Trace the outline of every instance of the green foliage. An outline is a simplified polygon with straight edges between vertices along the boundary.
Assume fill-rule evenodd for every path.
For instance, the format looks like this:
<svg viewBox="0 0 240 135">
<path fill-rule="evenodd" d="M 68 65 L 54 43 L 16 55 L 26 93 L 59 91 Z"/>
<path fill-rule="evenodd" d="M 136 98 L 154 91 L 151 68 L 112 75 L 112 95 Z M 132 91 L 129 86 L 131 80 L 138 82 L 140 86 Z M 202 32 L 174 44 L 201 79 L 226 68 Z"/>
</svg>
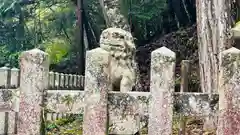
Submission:
<svg viewBox="0 0 240 135">
<path fill-rule="evenodd" d="M 75 57 L 72 50 L 76 50 L 76 46 L 79 45 L 74 39 L 76 34 L 75 32 L 76 28 L 76 19 L 75 10 L 76 8 L 70 0 L 60 0 L 56 1 L 48 0 L 41 0 L 33 4 L 27 5 L 20 4 L 20 0 L 2 0 L 0 7 L 0 46 L 4 46 L 5 56 L 0 58 L 0 63 L 6 64 L 7 62 L 11 66 L 17 66 L 17 61 L 16 57 L 23 51 L 31 49 L 35 47 L 41 47 L 49 53 L 53 65 L 64 61 L 68 63 L 79 57 Z M 134 27 L 133 34 L 138 40 L 137 44 L 146 44 L 142 41 L 147 41 L 151 39 L 156 35 L 160 33 L 161 34 L 164 28 L 163 25 L 163 15 L 168 14 L 166 4 L 166 0 L 119 0 L 121 12 L 131 21 Z M 106 27 L 100 4 L 98 0 L 88 0 L 84 2 L 84 8 L 87 15 L 87 19 L 90 24 L 95 35 L 98 40 L 102 30 Z M 70 64 L 62 64 L 66 66 Z M 73 67 L 74 65 L 69 66 Z"/>
<path fill-rule="evenodd" d="M 65 56 L 68 54 L 70 47 L 69 43 L 68 43 L 64 40 L 56 38 L 55 38 L 45 42 L 44 41 L 43 45 L 45 49 L 45 53 L 46 52 L 49 54 L 50 60 L 52 64 L 56 64 L 60 62 L 63 58 Z"/>
<path fill-rule="evenodd" d="M 54 121 L 53 122 L 49 121 L 46 122 L 47 126 L 46 125 L 47 130 L 51 130 L 55 128 L 59 128 L 57 127 L 62 126 L 72 122 L 77 119 L 75 118 L 77 117 L 69 116 L 71 117 L 63 118 L 59 119 Z"/>
<path fill-rule="evenodd" d="M 67 95 L 63 97 L 62 96 L 62 100 L 61 98 L 62 102 L 63 102 L 68 106 L 69 110 L 72 110 L 72 106 L 74 102 L 74 99 L 70 96 L 72 95 Z"/>
<path fill-rule="evenodd" d="M 143 1 L 139 1 L 141 2 L 134 0 L 132 0 L 132 4 L 131 11 L 129 13 L 138 19 L 144 21 L 148 21 L 154 18 L 154 17 L 158 17 L 162 12 L 165 8 L 166 4 L 166 0 L 156 0 L 150 1 L 152 0 Z"/>
<path fill-rule="evenodd" d="M 52 64 L 55 64 L 59 62 L 67 55 L 68 55 L 73 43 L 72 38 L 74 34 L 75 26 L 75 20 L 76 22 L 74 7 L 70 1 L 66 0 L 60 0 L 55 2 L 48 0 L 42 0 L 37 3 L 32 4 L 28 5 L 20 4 L 20 0 L 3 0 L 0 6 L 0 47 L 1 51 L 0 62 L 0 66 L 7 64 L 12 67 L 18 67 L 18 57 L 21 52 L 27 50 L 37 47 L 42 47 L 49 53 Z"/>
<path fill-rule="evenodd" d="M 77 114 L 79 115 L 70 115 L 69 117 L 56 120 L 57 121 L 52 121 L 52 122 L 50 121 L 46 122 L 47 127 L 46 125 L 47 134 L 50 135 L 63 135 L 61 134 L 68 135 L 75 135 L 82 134 L 82 127 L 81 127 L 83 119 L 83 115 L 81 114 Z"/>
<path fill-rule="evenodd" d="M 20 54 L 20 52 L 10 52 L 7 48 L 6 46 L 1 46 L 0 44 L 0 55 L 1 53 L 0 58 L 0 67 L 5 66 L 6 66 L 12 65 L 14 67 L 18 67 L 18 58 Z"/>
<path fill-rule="evenodd" d="M 99 39 L 100 35 L 102 30 L 106 28 L 104 17 L 102 12 L 99 11 L 102 11 L 99 1 L 100 0 L 86 0 L 82 2 L 84 2 L 85 13 L 86 11 L 87 15 L 87 18 L 91 25 L 94 31 L 96 38 Z M 122 0 L 124 1 L 126 0 Z"/>
<path fill-rule="evenodd" d="M 20 4 L 18 0 L 2 0 L 0 7 L 0 9 L 1 17 L 3 18 L 7 17 L 5 18 L 10 17 L 17 17 L 15 16 L 21 13 L 21 9 Z"/>
<path fill-rule="evenodd" d="M 239 29 L 240 27 L 240 21 L 236 22 L 236 23 L 233 28 L 234 29 Z"/>
<path fill-rule="evenodd" d="M 1 53 L 0 58 L 0 65 L 2 65 L 3 66 L 6 62 L 8 59 L 6 56 L 10 55 L 8 49 L 7 51 L 6 46 L 0 46 L 0 55 Z"/>
<path fill-rule="evenodd" d="M 167 9 L 166 4 L 166 0 L 141 0 L 142 1 L 136 0 L 124 0 L 120 1 L 121 8 L 121 12 L 126 16 L 130 22 L 130 19 L 133 25 L 134 29 L 134 31 L 133 32 L 135 36 L 139 41 L 140 42 L 146 40 L 150 38 L 159 32 L 163 30 L 162 27 L 162 13 Z"/>
</svg>

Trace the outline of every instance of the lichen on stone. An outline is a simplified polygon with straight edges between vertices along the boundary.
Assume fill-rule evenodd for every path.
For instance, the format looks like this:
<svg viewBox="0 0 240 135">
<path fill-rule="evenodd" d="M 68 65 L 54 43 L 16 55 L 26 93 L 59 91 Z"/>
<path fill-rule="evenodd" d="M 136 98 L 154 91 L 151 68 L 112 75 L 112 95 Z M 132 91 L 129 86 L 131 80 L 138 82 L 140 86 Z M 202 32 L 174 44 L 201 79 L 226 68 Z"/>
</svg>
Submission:
<svg viewBox="0 0 240 135">
<path fill-rule="evenodd" d="M 108 73 L 110 81 L 111 81 L 112 89 L 115 91 L 120 90 L 121 92 L 125 92 L 132 91 L 133 87 L 135 86 L 136 80 L 136 70 L 135 53 L 136 50 L 135 45 L 131 33 L 122 29 L 118 28 L 108 28 L 103 31 L 100 38 L 100 48 L 103 50 L 107 51 L 110 55 L 108 61 L 109 65 L 108 67 L 109 73 Z"/>
</svg>

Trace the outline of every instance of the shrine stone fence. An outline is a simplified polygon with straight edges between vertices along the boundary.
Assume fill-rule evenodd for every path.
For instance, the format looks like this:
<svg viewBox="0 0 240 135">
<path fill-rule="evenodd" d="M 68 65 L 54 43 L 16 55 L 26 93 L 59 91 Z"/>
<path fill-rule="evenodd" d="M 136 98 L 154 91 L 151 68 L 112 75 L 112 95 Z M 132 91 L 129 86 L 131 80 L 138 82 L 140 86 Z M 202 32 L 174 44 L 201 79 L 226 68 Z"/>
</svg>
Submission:
<svg viewBox="0 0 240 135">
<path fill-rule="evenodd" d="M 218 93 L 195 93 L 184 91 L 188 88 L 182 84 L 182 92 L 174 92 L 175 80 L 175 74 L 176 54 L 164 46 L 152 52 L 151 57 L 151 77 L 150 92 L 130 92 L 124 93 L 113 91 L 112 92 L 106 71 L 108 62 L 103 60 L 107 55 L 103 52 L 99 51 L 98 48 L 86 52 L 86 66 L 85 77 L 77 75 L 49 72 L 49 63 L 48 54 L 38 49 L 29 50 L 22 53 L 19 59 L 20 69 L 4 67 L 0 68 L 0 134 L 37 135 L 44 134 L 45 130 L 41 128 L 45 120 L 51 120 L 63 117 L 67 114 L 83 114 L 83 135 L 90 135 L 123 134 L 134 134 L 139 131 L 142 127 L 148 125 L 148 135 L 168 135 L 172 134 L 173 115 L 178 114 L 186 116 L 218 116 L 217 131 L 217 135 L 227 135 L 229 134 L 236 135 L 240 134 L 240 50 L 233 47 L 221 53 L 221 61 Z"/>
</svg>

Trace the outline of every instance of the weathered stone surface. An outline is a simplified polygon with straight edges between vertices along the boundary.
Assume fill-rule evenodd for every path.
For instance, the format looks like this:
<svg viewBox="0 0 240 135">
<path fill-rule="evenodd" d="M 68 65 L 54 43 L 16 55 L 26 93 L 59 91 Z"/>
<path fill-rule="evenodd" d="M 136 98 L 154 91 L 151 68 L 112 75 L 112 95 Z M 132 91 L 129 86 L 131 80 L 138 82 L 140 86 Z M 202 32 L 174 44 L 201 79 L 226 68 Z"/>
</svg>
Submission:
<svg viewBox="0 0 240 135">
<path fill-rule="evenodd" d="M 110 134 L 133 134 L 137 132 L 142 127 L 146 125 L 148 116 L 148 112 L 149 92 L 131 92 L 127 93 L 113 92 L 109 92 L 108 101 L 109 123 L 110 130 Z M 46 105 L 48 112 L 57 113 L 75 113 L 79 114 L 83 113 L 83 108 L 85 105 L 83 102 L 84 92 L 82 91 L 58 91 L 48 90 L 47 92 L 46 101 Z M 70 99 L 70 104 L 69 106 L 65 99 Z M 92 102 L 95 102 L 96 99 L 92 99 Z M 49 119 L 52 116 L 48 116 Z"/>
<path fill-rule="evenodd" d="M 38 49 L 34 49 L 32 50 L 23 52 L 20 57 L 20 63 L 21 71 L 20 75 L 21 79 L 20 84 L 20 104 L 19 109 L 18 130 L 18 135 L 40 135 L 41 115 L 41 110 L 43 91 L 47 89 L 48 83 L 49 64 L 48 55 L 44 52 Z"/>
<path fill-rule="evenodd" d="M 174 113 L 180 114 L 180 113 L 186 116 L 206 116 L 212 113 L 217 113 L 219 97 L 218 94 L 212 94 L 211 96 L 207 93 L 189 93 L 183 92 L 185 93 L 174 93 Z M 83 113 L 83 107 L 86 105 L 83 101 L 84 95 L 84 91 L 75 91 L 63 90 L 59 91 L 55 90 L 48 90 L 45 103 L 47 108 L 50 112 L 59 113 L 72 113 L 74 114 Z M 113 106 L 115 109 L 119 108 L 120 110 L 115 110 L 122 115 L 128 113 L 123 111 L 128 111 L 119 106 L 128 106 L 128 108 L 133 108 L 133 106 L 137 106 L 140 108 L 136 111 L 142 111 L 141 114 L 148 115 L 148 108 L 146 108 L 146 105 L 149 104 L 150 92 L 130 92 L 126 93 L 114 92 L 109 92 L 108 99 L 108 103 L 110 107 L 108 108 L 108 112 L 114 111 Z M 65 102 L 67 98 L 70 99 L 70 104 L 72 109 L 73 110 L 69 109 L 69 105 Z M 128 100 L 132 101 L 127 104 Z M 142 101 L 144 101 L 142 106 Z M 141 102 L 137 101 L 140 100 Z"/>
<path fill-rule="evenodd" d="M 176 54 L 167 48 L 166 47 L 162 47 L 152 52 L 151 57 L 151 82 L 150 87 L 151 97 L 149 111 L 148 135 L 168 135 L 172 134 L 172 128 L 173 106 L 173 96 L 174 88 L 175 64 Z"/>
<path fill-rule="evenodd" d="M 0 112 L 4 112 L 5 110 L 5 112 L 12 111 L 18 112 L 19 110 L 19 93 L 20 95 L 19 89 L 0 89 Z"/>
<path fill-rule="evenodd" d="M 130 32 L 130 26 L 126 18 L 125 18 L 123 14 L 121 14 L 120 3 L 118 0 L 103 0 L 103 5 L 105 8 L 105 9 L 107 16 L 108 19 L 107 22 L 110 26 L 108 27 L 112 27 L 121 28 L 125 30 Z"/>
<path fill-rule="evenodd" d="M 17 134 L 17 123 L 16 119 L 18 115 L 18 112 L 16 112 L 10 111 L 6 113 L 7 118 L 6 121 L 7 124 L 6 127 L 7 125 L 6 132 L 11 135 L 12 134 Z"/>
<path fill-rule="evenodd" d="M 219 99 L 218 94 L 214 94 L 210 95 L 207 93 L 189 93 L 185 92 L 183 93 L 174 93 L 174 112 L 186 116 L 207 116 L 210 114 L 217 114 L 218 106 L 218 101 Z"/>
<path fill-rule="evenodd" d="M 181 63 L 181 79 L 180 88 L 180 92 L 189 92 L 189 88 L 188 90 L 189 84 L 188 86 L 189 80 L 190 71 L 191 65 L 190 67 L 191 62 L 188 60 L 182 60 Z M 185 117 L 181 114 L 179 116 L 179 134 L 185 134 L 186 125 L 186 121 Z"/>
<path fill-rule="evenodd" d="M 48 90 L 45 98 L 46 102 L 45 104 L 48 111 L 49 112 L 67 113 L 79 113 L 77 114 L 83 113 L 84 103 L 83 104 L 84 91 L 78 91 L 60 90 Z M 93 98 L 92 100 L 94 100 Z"/>
<path fill-rule="evenodd" d="M 146 125 L 149 117 L 149 112 L 148 107 L 149 109 L 150 92 L 131 92 L 125 93 L 109 91 L 108 95 L 109 131 L 110 134 L 133 134 Z M 208 93 L 174 93 L 174 107 L 173 111 L 177 114 L 182 114 L 186 116 L 207 116 L 211 113 L 212 114 L 216 114 L 218 109 L 218 94 L 214 94 L 210 96 Z M 84 96 L 84 91 L 58 91 L 48 90 L 46 105 L 48 110 L 50 110 L 53 114 L 48 113 L 49 116 L 47 118 L 50 120 L 54 120 L 57 113 L 73 113 L 78 114 L 83 112 L 83 108 L 85 105 L 82 100 Z M 75 99 L 70 103 L 72 106 L 72 110 L 68 109 L 69 108 L 66 102 L 62 102 L 61 97 L 67 96 L 67 94 L 69 99 Z M 92 99 L 94 103 L 95 99 Z M 58 96 L 59 98 L 55 98 Z"/>
<path fill-rule="evenodd" d="M 219 114 L 218 123 L 217 134 L 220 135 L 239 135 L 240 133 L 240 78 L 240 51 L 236 48 L 232 47 L 232 48 L 222 52 L 221 56 L 222 62 L 220 68 L 220 73 L 219 82 L 220 86 L 219 93 Z"/>
<path fill-rule="evenodd" d="M 19 108 L 19 89 L 9 89 L 12 88 L 16 88 L 17 85 L 18 87 L 18 81 L 19 74 L 18 70 L 16 70 L 5 67 L 6 68 L 0 68 L 2 69 L 2 73 L 0 73 L 0 76 L 2 79 L 3 88 L 6 88 L 4 89 L 0 89 L 0 109 L 1 113 L 0 118 L 0 134 L 11 134 L 16 133 L 15 126 L 16 128 L 15 113 Z"/>
<path fill-rule="evenodd" d="M 18 88 L 20 84 L 20 79 L 19 81 L 20 75 L 20 70 L 16 68 L 12 68 L 11 71 L 11 88 Z"/>
<path fill-rule="evenodd" d="M 48 89 L 53 89 L 55 84 L 53 83 L 55 83 L 54 78 L 54 72 L 49 72 L 49 74 L 48 78 L 49 76 L 48 81 Z"/>
<path fill-rule="evenodd" d="M 191 72 L 190 68 L 191 70 L 191 61 L 189 60 L 182 60 L 181 63 L 181 81 L 180 92 L 189 92 L 188 86 L 189 82 L 190 70 Z"/>
<path fill-rule="evenodd" d="M 110 54 L 106 51 L 100 48 L 97 48 L 90 51 L 87 51 L 86 56 L 86 60 L 85 81 L 85 96 L 84 101 L 86 105 L 84 109 L 83 130 L 83 135 L 106 135 L 107 131 L 107 111 L 108 91 L 110 91 L 111 90 L 109 77 L 109 59 Z"/>
<path fill-rule="evenodd" d="M 119 28 L 108 28 L 103 31 L 100 38 L 100 47 L 111 54 L 109 63 L 110 65 L 109 71 L 110 82 L 112 86 L 114 91 L 116 91 L 120 90 L 121 92 L 125 92 L 132 91 L 133 87 L 135 86 L 136 80 L 136 71 L 135 52 L 136 50 L 134 42 L 131 33 Z"/>
<path fill-rule="evenodd" d="M 148 115 L 149 95 L 151 93 L 145 92 L 134 92 L 124 93 L 116 92 L 112 92 L 110 93 L 109 94 L 109 98 L 108 104 L 109 120 L 110 134 L 122 134 L 126 135 L 129 134 L 134 134 L 139 131 L 142 127 L 146 125 L 148 120 Z"/>
<path fill-rule="evenodd" d="M 11 70 L 7 67 L 1 67 L 0 70 L 0 81 L 1 79 L 0 84 L 0 88 L 6 88 L 7 86 L 9 74 L 9 70 Z"/>
</svg>

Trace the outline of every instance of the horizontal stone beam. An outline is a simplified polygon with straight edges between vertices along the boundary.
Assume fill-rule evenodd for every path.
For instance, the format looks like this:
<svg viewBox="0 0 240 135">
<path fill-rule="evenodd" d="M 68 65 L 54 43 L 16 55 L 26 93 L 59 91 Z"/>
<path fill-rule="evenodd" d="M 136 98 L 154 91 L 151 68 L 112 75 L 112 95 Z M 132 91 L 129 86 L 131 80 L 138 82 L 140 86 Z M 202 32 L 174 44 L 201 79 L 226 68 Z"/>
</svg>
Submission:
<svg viewBox="0 0 240 135">
<path fill-rule="evenodd" d="M 82 108 L 85 106 L 84 103 L 84 91 L 80 91 L 72 90 L 73 91 L 67 90 L 49 90 L 45 93 L 47 93 L 44 98 L 46 107 L 49 112 L 62 113 L 81 113 L 84 111 L 83 110 L 79 108 Z M 128 101 L 131 97 L 131 101 L 132 100 L 136 98 L 139 100 L 147 100 L 149 97 L 150 92 L 130 92 L 126 93 L 114 92 L 109 92 L 109 104 L 114 106 L 117 107 L 119 101 L 127 103 L 128 102 L 129 102 L 128 105 L 130 105 L 130 102 Z M 87 99 L 90 100 L 95 100 L 93 99 Z"/>
<path fill-rule="evenodd" d="M 211 95 L 207 93 L 188 93 L 186 92 L 182 93 L 178 92 L 180 93 L 175 92 L 174 95 L 174 112 L 178 114 L 180 113 L 185 116 L 207 116 L 210 114 L 215 114 L 218 109 L 218 104 L 219 98 L 218 94 L 213 94 Z"/>
<path fill-rule="evenodd" d="M 84 112 L 83 107 L 84 109 L 84 105 L 85 105 L 83 100 L 84 98 L 84 91 L 68 90 L 48 90 L 46 93 L 45 98 L 44 96 L 45 105 L 47 112 L 64 113 L 75 113 L 80 114 Z"/>
<path fill-rule="evenodd" d="M 148 118 L 148 111 L 150 95 L 150 92 L 130 92 L 126 93 L 114 92 L 109 92 L 108 100 L 109 124 L 111 134 L 129 133 L 133 134 L 137 132 L 141 128 L 147 124 Z M 203 116 L 207 115 L 211 113 L 215 113 L 218 109 L 218 95 L 216 94 L 210 95 L 206 93 L 187 93 L 174 93 L 174 111 L 176 115 L 180 113 L 186 116 L 188 115 L 195 116 Z M 68 90 L 47 90 L 44 96 L 46 112 L 62 113 L 66 113 L 81 114 L 84 112 L 84 91 Z M 0 111 L 4 112 L 8 112 L 13 111 L 18 112 L 19 104 L 19 89 L 0 89 Z M 92 101 L 98 99 L 87 99 Z"/>
<path fill-rule="evenodd" d="M 141 117 L 147 115 L 148 107 L 149 93 L 139 92 L 120 93 L 118 92 L 110 92 L 109 95 L 108 105 L 110 134 L 127 134 L 125 133 L 134 134 L 141 128 L 146 125 L 147 121 L 147 117 Z M 85 104 L 84 103 L 84 91 L 79 91 L 59 90 L 48 90 L 46 95 L 45 97 L 46 101 L 45 104 L 48 112 L 65 113 L 83 113 Z M 85 99 L 93 102 L 98 99 Z"/>
<path fill-rule="evenodd" d="M 205 116 L 210 114 L 208 113 L 215 113 L 218 109 L 218 94 L 212 94 L 211 96 L 207 93 L 180 93 L 174 92 L 174 113 L 180 113 L 184 115 L 197 116 Z M 64 113 L 83 113 L 84 101 L 83 103 L 84 91 L 68 90 L 48 90 L 45 99 L 45 103 L 46 107 L 49 112 Z M 145 115 L 148 114 L 148 109 L 142 104 L 148 105 L 148 101 L 150 96 L 150 92 L 131 92 L 125 93 L 113 92 L 109 92 L 109 104 L 112 108 L 117 108 L 122 107 L 123 103 L 128 104 L 130 107 L 133 100 L 137 100 L 137 104 L 141 104 L 139 106 L 138 113 Z M 18 112 L 19 106 L 19 89 L 0 89 L 0 112 L 7 112 L 11 111 Z M 131 103 L 129 100 L 132 100 Z M 95 99 L 90 99 L 93 100 Z M 123 112 L 126 113 L 128 112 Z"/>
<path fill-rule="evenodd" d="M 218 94 L 214 94 L 210 95 L 207 93 L 188 93 L 186 92 L 182 93 L 174 92 L 174 110 L 175 114 L 181 113 L 182 114 L 188 116 L 188 115 L 193 116 L 206 116 L 211 113 L 215 113 L 218 109 Z M 46 95 L 47 103 L 46 101 L 47 108 L 53 112 L 66 113 L 82 113 L 83 111 L 84 103 L 83 104 L 84 91 L 78 91 L 60 90 L 62 91 L 54 90 L 49 90 L 47 96 Z M 114 113 L 126 113 L 121 115 L 126 115 L 132 111 L 127 110 L 133 106 L 133 101 L 136 105 L 137 103 L 138 110 L 134 110 L 141 114 L 146 115 L 148 114 L 148 110 L 146 106 L 148 105 L 150 94 L 149 92 L 130 92 L 126 93 L 114 92 L 109 92 L 109 104 L 112 110 L 117 109 L 122 109 L 122 110 Z M 128 106 L 128 108 L 125 108 L 126 110 L 124 110 L 123 105 Z M 90 99 L 93 100 L 95 99 Z M 135 102 L 136 99 L 136 103 Z"/>
<path fill-rule="evenodd" d="M 149 92 L 132 92 L 124 93 L 114 92 L 110 92 L 109 95 L 109 108 L 108 106 L 109 112 L 109 121 L 110 126 L 115 124 L 115 129 L 110 132 L 114 134 L 125 133 L 132 133 L 130 131 L 132 131 L 133 134 L 140 130 L 139 129 L 138 127 L 142 127 L 146 125 L 149 117 L 148 113 L 150 94 Z M 174 107 L 173 109 L 176 115 L 180 113 L 186 116 L 206 116 L 210 114 L 215 113 L 218 109 L 218 95 L 216 94 L 210 95 L 206 93 L 174 93 Z M 128 127 L 128 131 L 127 131 L 123 132 L 122 132 L 121 128 L 126 130 Z M 127 119 L 124 122 L 123 119 Z M 136 129 L 135 130 L 131 130 L 132 129 Z"/>
<path fill-rule="evenodd" d="M 113 134 L 134 134 L 136 133 L 147 124 L 148 118 L 148 112 L 149 96 L 150 92 L 132 92 L 124 93 L 114 92 L 110 92 L 108 96 L 108 105 L 109 121 L 110 133 Z"/>
</svg>

